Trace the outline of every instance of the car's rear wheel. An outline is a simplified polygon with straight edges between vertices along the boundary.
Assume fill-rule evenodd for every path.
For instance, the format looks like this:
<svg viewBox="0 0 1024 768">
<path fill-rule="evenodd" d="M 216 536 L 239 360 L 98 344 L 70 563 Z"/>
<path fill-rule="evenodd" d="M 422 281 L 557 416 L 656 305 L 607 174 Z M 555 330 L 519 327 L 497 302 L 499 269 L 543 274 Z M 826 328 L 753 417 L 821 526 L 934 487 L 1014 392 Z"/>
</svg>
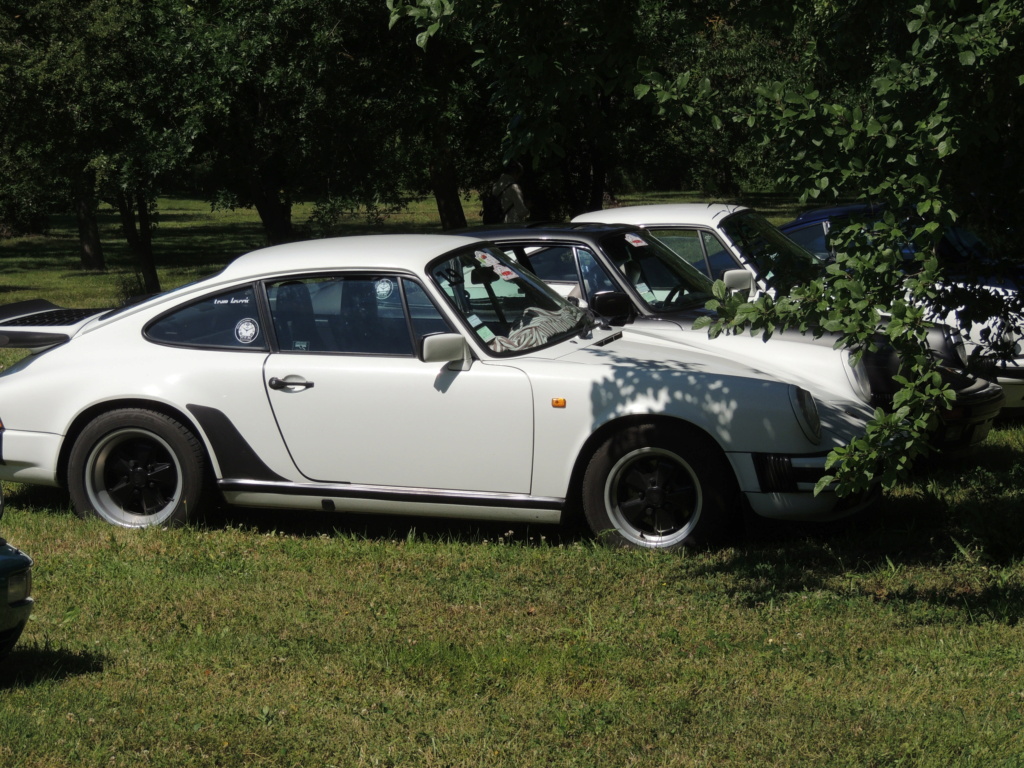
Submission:
<svg viewBox="0 0 1024 768">
<path fill-rule="evenodd" d="M 204 489 L 205 455 L 201 443 L 188 428 L 169 416 L 148 409 L 117 409 L 100 415 L 87 425 L 74 444 L 69 460 L 68 485 L 75 511 L 80 517 L 97 516 L 112 524 L 124 527 L 172 526 L 185 523 L 200 504 Z"/>
<path fill-rule="evenodd" d="M 643 425 L 622 430 L 605 441 L 592 456 L 585 473 L 583 484 L 583 508 L 590 528 L 604 542 L 613 546 L 658 549 L 674 549 L 720 543 L 739 522 L 739 505 L 734 476 L 720 448 L 697 430 L 659 425 Z"/>
</svg>

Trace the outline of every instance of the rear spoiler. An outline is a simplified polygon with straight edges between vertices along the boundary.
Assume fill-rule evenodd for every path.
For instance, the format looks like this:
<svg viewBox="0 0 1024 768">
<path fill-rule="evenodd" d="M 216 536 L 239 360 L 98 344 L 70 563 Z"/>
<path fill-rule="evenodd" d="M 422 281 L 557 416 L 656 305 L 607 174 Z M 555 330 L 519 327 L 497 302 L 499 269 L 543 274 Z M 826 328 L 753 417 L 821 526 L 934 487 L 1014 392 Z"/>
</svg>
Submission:
<svg viewBox="0 0 1024 768">
<path fill-rule="evenodd" d="M 69 326 L 73 326 L 90 317 L 102 313 L 102 309 L 73 309 L 64 308 L 42 299 L 33 299 L 0 306 L 0 347 L 25 349 L 40 351 L 63 343 L 69 340 L 73 332 L 64 332 Z M 46 330 L 58 327 L 63 327 L 59 330 Z"/>
<path fill-rule="evenodd" d="M 58 345 L 69 340 L 70 336 L 60 333 L 51 333 L 35 331 L 8 331 L 0 333 L 0 348 L 42 349 Z"/>
<path fill-rule="evenodd" d="M 0 307 L 0 323 L 11 318 L 42 312 L 61 309 L 60 307 L 48 301 L 41 299 L 34 299 L 7 304 Z"/>
</svg>

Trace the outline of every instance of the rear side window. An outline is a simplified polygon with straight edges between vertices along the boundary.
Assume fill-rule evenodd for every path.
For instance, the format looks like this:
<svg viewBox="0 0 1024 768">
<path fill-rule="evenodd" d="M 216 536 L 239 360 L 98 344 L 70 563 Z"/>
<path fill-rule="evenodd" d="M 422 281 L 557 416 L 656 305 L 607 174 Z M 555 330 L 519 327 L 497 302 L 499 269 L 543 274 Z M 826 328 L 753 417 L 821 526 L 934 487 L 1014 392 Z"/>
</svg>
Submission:
<svg viewBox="0 0 1024 768">
<path fill-rule="evenodd" d="M 268 347 L 258 308 L 254 289 L 248 287 L 206 297 L 176 310 L 156 320 L 145 329 L 145 336 L 150 340 L 161 344 L 222 349 L 247 349 L 266 351 Z"/>
</svg>

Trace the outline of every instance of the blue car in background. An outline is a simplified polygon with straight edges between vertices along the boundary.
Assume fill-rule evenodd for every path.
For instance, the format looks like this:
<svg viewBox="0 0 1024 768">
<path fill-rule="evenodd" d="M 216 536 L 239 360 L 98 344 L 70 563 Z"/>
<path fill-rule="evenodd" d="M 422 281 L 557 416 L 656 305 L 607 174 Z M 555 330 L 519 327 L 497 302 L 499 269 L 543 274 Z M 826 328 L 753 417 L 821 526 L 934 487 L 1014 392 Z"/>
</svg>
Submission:
<svg viewBox="0 0 1024 768">
<path fill-rule="evenodd" d="M 0 660 L 7 656 L 21 635 L 34 605 L 31 595 L 32 583 L 31 571 L 33 563 L 32 559 L 0 537 Z M 3 515 L 3 497 L 0 489 L 0 519 Z"/>
<path fill-rule="evenodd" d="M 1024 282 L 1024 270 L 1019 265 L 1008 269 L 991 255 L 985 243 L 969 230 L 959 227 L 950 227 L 944 233 L 936 248 L 949 285 L 990 292 L 994 296 L 1016 299 L 1020 285 Z M 830 240 L 830 233 L 840 231 L 850 224 L 859 221 L 867 225 L 882 218 L 884 206 L 861 203 L 810 210 L 777 228 L 824 263 L 835 257 L 835 251 Z M 996 324 L 990 321 L 974 325 L 969 334 L 964 328 L 964 337 L 969 353 L 981 363 L 977 373 L 1002 385 L 1006 398 L 1005 411 L 1021 412 L 1024 408 L 1024 348 L 1021 338 L 1011 332 L 1003 338 L 1014 349 L 1014 356 L 1006 360 L 986 360 L 981 342 L 996 332 Z M 915 250 L 908 242 L 902 249 L 904 260 L 909 263 L 915 258 Z M 948 317 L 937 319 L 958 328 L 963 325 L 954 313 Z"/>
</svg>

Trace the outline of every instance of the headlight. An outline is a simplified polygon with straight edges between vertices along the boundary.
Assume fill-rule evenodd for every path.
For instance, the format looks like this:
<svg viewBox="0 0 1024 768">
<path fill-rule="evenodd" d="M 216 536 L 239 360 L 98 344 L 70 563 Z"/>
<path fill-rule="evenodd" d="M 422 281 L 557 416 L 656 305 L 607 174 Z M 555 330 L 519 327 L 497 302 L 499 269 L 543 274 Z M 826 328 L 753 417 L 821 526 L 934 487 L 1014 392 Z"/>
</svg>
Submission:
<svg viewBox="0 0 1024 768">
<path fill-rule="evenodd" d="M 847 366 L 847 373 L 854 390 L 858 397 L 865 403 L 871 403 L 871 385 L 863 355 L 855 366 L 851 359 L 853 354 L 847 351 L 845 355 Z"/>
<path fill-rule="evenodd" d="M 7 602 L 12 605 L 26 600 L 31 594 L 31 571 L 27 570 L 12 574 L 8 577 L 7 594 Z"/>
<path fill-rule="evenodd" d="M 811 394 L 806 390 L 795 385 L 790 387 L 790 399 L 798 422 L 806 437 L 812 442 L 816 444 L 820 443 L 821 437 L 821 422 L 816 402 Z"/>
</svg>

